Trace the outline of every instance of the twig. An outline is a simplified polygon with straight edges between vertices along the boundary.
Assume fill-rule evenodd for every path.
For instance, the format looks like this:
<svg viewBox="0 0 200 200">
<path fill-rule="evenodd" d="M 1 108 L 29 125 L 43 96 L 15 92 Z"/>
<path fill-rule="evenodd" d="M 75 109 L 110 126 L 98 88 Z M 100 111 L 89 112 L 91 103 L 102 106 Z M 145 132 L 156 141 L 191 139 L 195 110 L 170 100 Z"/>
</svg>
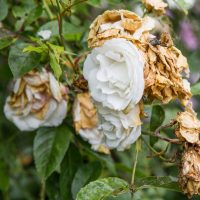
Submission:
<svg viewBox="0 0 200 200">
<path fill-rule="evenodd" d="M 176 121 L 174 120 L 172 120 L 169 124 L 163 125 L 159 127 L 155 130 L 155 135 L 159 135 L 161 130 L 167 128 L 171 127 L 176 124 Z"/>
<path fill-rule="evenodd" d="M 167 142 L 174 144 L 181 144 L 182 142 L 178 139 L 173 139 L 161 136 L 160 134 L 156 134 L 150 131 L 142 131 L 143 134 L 148 135 L 159 138 L 160 139 Z"/>
<path fill-rule="evenodd" d="M 162 160 L 166 162 L 174 163 L 174 160 L 170 159 L 168 159 L 164 157 L 161 155 L 160 156 L 160 152 L 157 152 L 152 146 L 147 143 L 143 137 L 142 138 L 142 139 L 145 144 L 155 155 L 156 156 L 157 156 Z"/>
</svg>

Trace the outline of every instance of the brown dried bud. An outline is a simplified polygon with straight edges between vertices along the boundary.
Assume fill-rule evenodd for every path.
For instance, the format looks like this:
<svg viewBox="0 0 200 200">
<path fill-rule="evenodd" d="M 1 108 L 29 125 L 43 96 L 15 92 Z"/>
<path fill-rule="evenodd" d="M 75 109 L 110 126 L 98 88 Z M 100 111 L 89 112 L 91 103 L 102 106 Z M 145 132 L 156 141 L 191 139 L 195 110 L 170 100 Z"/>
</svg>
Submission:
<svg viewBox="0 0 200 200">
<path fill-rule="evenodd" d="M 103 14 L 98 16 L 91 25 L 89 34 L 88 39 L 88 43 L 89 47 L 95 47 L 100 46 L 107 40 L 114 38 L 124 38 L 132 42 L 139 41 L 146 39 L 145 35 L 150 33 L 148 32 L 153 29 L 154 25 L 153 21 L 149 17 L 141 18 L 133 12 L 125 10 L 108 10 L 103 13 Z"/>
<path fill-rule="evenodd" d="M 93 103 L 90 97 L 89 93 L 80 93 L 79 95 L 78 93 L 74 104 L 74 116 L 75 128 L 78 133 L 80 129 L 91 129 L 97 126 L 98 120 L 97 112 L 96 108 Z"/>
<path fill-rule="evenodd" d="M 181 168 L 179 176 L 179 182 L 182 189 L 184 193 L 188 195 L 189 199 L 190 198 L 194 195 L 200 195 L 200 147 L 198 146 L 189 146 L 191 147 L 186 147 L 182 155 L 182 159 Z"/>
<path fill-rule="evenodd" d="M 147 98 L 151 100 L 157 99 L 161 101 L 161 102 L 165 104 L 174 99 L 178 98 L 186 105 L 191 96 L 190 88 L 190 84 L 187 80 L 182 78 L 182 72 L 188 73 L 188 65 L 187 60 L 182 54 L 180 50 L 173 46 L 172 40 L 169 34 L 165 33 L 161 37 L 159 43 L 152 45 L 152 41 L 145 45 L 140 45 L 140 49 L 144 52 L 145 64 L 144 76 L 145 78 L 145 91 L 144 93 Z"/>
<path fill-rule="evenodd" d="M 73 85 L 77 88 L 84 92 L 88 91 L 88 83 L 86 79 L 85 81 L 85 77 L 84 79 L 83 75 L 81 75 L 77 78 L 79 79 L 74 80 Z"/>
<path fill-rule="evenodd" d="M 168 5 L 161 0 L 142 0 L 142 2 L 148 11 L 148 12 L 152 12 L 156 14 L 157 15 L 163 15 L 165 13 L 165 9 L 167 6 Z"/>
<path fill-rule="evenodd" d="M 179 113 L 176 118 L 177 126 L 175 132 L 176 136 L 182 141 L 185 141 L 189 143 L 199 143 L 200 127 L 200 122 L 197 118 L 197 115 L 192 108 L 192 105 L 189 105 L 186 109 L 186 111 L 184 112 Z"/>
</svg>

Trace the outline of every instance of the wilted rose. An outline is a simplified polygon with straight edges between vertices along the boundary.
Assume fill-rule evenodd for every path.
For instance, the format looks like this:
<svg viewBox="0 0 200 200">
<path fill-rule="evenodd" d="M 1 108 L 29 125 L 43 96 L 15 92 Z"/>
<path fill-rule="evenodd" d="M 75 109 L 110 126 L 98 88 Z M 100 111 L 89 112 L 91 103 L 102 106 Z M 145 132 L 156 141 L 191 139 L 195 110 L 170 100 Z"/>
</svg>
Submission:
<svg viewBox="0 0 200 200">
<path fill-rule="evenodd" d="M 119 111 L 125 109 L 130 103 L 137 104 L 141 99 L 143 95 L 144 85 L 144 77 L 143 72 L 144 64 L 143 59 L 140 52 L 135 45 L 128 41 L 124 39 L 117 38 L 106 41 L 101 47 L 94 48 L 87 58 L 84 64 L 83 73 L 85 78 L 88 82 L 89 88 L 92 98 L 96 101 L 100 103 L 104 106 Z"/>
<path fill-rule="evenodd" d="M 197 146 L 192 146 L 186 146 L 184 151 L 182 155 L 182 159 L 181 168 L 179 176 L 179 182 L 182 189 L 185 194 L 187 194 L 190 198 L 194 195 L 200 195 L 200 148 L 197 144 Z"/>
<path fill-rule="evenodd" d="M 61 124 L 66 115 L 67 111 L 67 91 L 65 87 L 56 80 L 52 73 L 44 69 L 40 72 L 35 70 L 28 73 L 15 81 L 14 87 L 11 95 L 7 98 L 6 103 L 4 107 L 4 112 L 7 118 L 13 122 L 21 131 L 29 131 L 34 130 L 42 126 L 57 126 Z"/>
</svg>

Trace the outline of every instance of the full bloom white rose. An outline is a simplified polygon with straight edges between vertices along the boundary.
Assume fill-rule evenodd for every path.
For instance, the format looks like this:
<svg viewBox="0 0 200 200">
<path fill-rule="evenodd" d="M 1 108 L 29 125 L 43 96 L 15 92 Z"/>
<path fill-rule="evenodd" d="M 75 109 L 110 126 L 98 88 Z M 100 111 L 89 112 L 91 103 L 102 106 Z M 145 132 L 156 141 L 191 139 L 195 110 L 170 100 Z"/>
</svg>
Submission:
<svg viewBox="0 0 200 200">
<path fill-rule="evenodd" d="M 143 74 L 144 62 L 140 52 L 134 44 L 130 42 L 125 39 L 119 38 L 115 38 L 105 42 L 101 47 L 94 48 L 87 58 L 84 64 L 83 73 L 85 78 L 88 82 L 90 93 L 94 100 L 111 109 L 117 110 L 119 111 L 124 109 L 131 103 L 135 105 L 140 101 L 143 95 L 144 87 L 144 79 Z"/>
<path fill-rule="evenodd" d="M 96 104 L 98 112 L 98 117 L 99 121 L 97 126 L 93 128 L 89 129 L 87 128 L 85 129 L 83 128 L 79 130 L 79 134 L 93 146 L 91 147 L 95 150 L 99 150 L 103 147 L 107 148 L 108 149 L 115 149 L 115 148 L 120 151 L 122 151 L 127 148 L 138 139 L 138 138 L 141 134 L 141 130 L 140 111 L 139 106 L 130 106 L 129 111 L 128 109 L 127 113 L 120 111 L 115 111 L 104 107 L 100 104 Z M 78 113 L 78 107 L 74 109 L 75 119 L 77 119 L 80 117 Z"/>
<path fill-rule="evenodd" d="M 4 108 L 4 112 L 6 117 L 11 121 L 22 131 L 29 131 L 34 130 L 42 126 L 57 126 L 61 124 L 66 115 L 67 111 L 67 91 L 65 87 L 56 80 L 52 73 L 43 70 L 42 72 L 32 71 L 28 73 L 22 77 L 17 79 L 14 85 L 12 93 L 7 99 Z"/>
</svg>

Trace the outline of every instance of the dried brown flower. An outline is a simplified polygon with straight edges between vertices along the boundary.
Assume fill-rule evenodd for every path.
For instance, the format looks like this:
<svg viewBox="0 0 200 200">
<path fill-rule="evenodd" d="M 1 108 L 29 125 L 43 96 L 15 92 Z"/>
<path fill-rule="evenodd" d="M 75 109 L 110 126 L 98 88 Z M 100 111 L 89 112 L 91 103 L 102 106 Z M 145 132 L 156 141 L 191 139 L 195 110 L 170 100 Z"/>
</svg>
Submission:
<svg viewBox="0 0 200 200">
<path fill-rule="evenodd" d="M 182 189 L 184 193 L 188 195 L 190 198 L 194 195 L 200 195 L 200 148 L 197 144 L 197 146 L 187 146 L 184 151 L 182 155 L 182 159 L 181 168 L 179 176 L 179 182 Z"/>
<path fill-rule="evenodd" d="M 186 111 L 185 112 L 181 112 L 177 115 L 176 119 L 177 125 L 175 132 L 176 136 L 182 141 L 185 141 L 189 143 L 199 143 L 200 127 L 200 122 L 197 118 L 197 115 L 192 108 L 192 105 L 188 105 L 190 106 L 186 107 Z"/>
<path fill-rule="evenodd" d="M 155 40 L 157 41 L 152 40 L 147 44 L 142 44 L 140 47 L 144 54 L 145 61 L 146 64 L 144 72 L 145 82 L 145 95 L 148 99 L 152 100 L 157 99 L 161 101 L 164 105 L 173 99 L 178 98 L 182 101 L 183 104 L 186 104 L 191 97 L 190 86 L 189 82 L 185 79 L 181 78 L 183 73 L 188 73 L 188 66 L 187 59 L 182 55 L 181 51 L 176 48 L 173 44 L 172 40 L 169 34 L 163 33 L 159 41 Z"/>
<path fill-rule="evenodd" d="M 167 4 L 162 1 L 164 0 L 142 0 L 142 2 L 146 8 L 149 12 L 152 12 L 158 15 L 163 15 L 165 13 L 165 9 L 167 6 Z"/>
<path fill-rule="evenodd" d="M 90 97 L 89 93 L 80 93 L 79 95 L 78 93 L 74 104 L 74 116 L 75 128 L 78 133 L 80 129 L 91 129 L 97 126 L 97 124 L 98 120 L 96 107 L 94 105 Z"/>
<path fill-rule="evenodd" d="M 124 38 L 126 39 L 134 42 L 139 40 L 141 41 L 145 39 L 146 39 L 146 34 L 148 35 L 150 30 L 154 27 L 154 24 L 149 17 L 141 18 L 133 12 L 125 10 L 108 10 L 103 13 L 103 14 L 98 16 L 93 22 L 90 27 L 90 30 L 88 38 L 88 43 L 89 47 L 95 47 L 100 46 L 107 40 L 114 38 Z"/>
</svg>

